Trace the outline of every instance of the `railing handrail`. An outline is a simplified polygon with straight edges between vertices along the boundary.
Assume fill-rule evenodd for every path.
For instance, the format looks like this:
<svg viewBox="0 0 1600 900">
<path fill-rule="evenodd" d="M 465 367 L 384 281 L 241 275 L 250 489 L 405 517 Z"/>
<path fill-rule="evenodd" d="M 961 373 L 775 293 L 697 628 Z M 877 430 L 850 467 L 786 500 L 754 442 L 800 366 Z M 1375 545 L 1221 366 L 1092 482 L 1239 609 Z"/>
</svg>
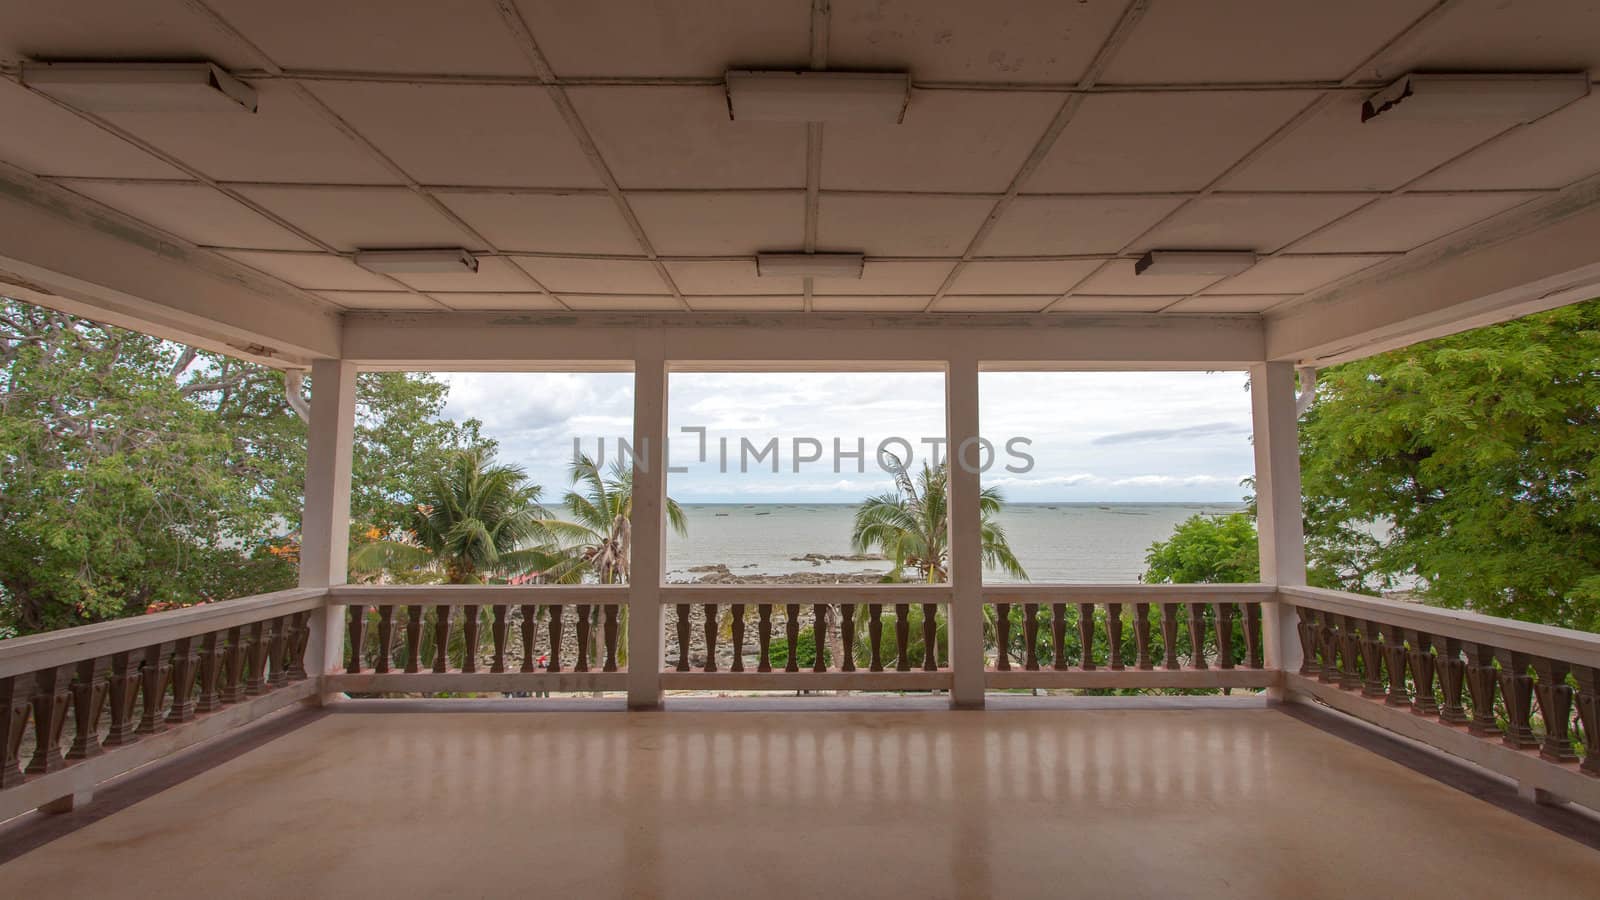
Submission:
<svg viewBox="0 0 1600 900">
<path fill-rule="evenodd" d="M 51 667 L 133 650 L 186 637 L 193 637 L 286 614 L 319 608 L 327 601 L 327 588 L 297 588 L 144 615 L 0 640 L 0 678 L 43 670 Z"/>
<path fill-rule="evenodd" d="M 1277 592 L 1286 603 L 1341 615 L 1347 615 L 1431 634 L 1600 668 L 1600 635 L 1561 627 L 1529 623 L 1466 611 L 1443 608 L 1316 587 L 1280 586 Z"/>
<path fill-rule="evenodd" d="M 338 604 L 398 605 L 541 605 L 590 604 L 607 605 L 629 603 L 629 587 L 625 585 L 464 585 L 425 584 L 421 585 L 385 585 L 351 584 L 334 586 L 328 589 L 331 602 Z"/>
<path fill-rule="evenodd" d="M 953 588 L 948 584 L 913 584 L 669 584 L 661 586 L 660 597 L 662 604 L 709 604 L 854 603 L 858 604 L 947 603 L 952 602 Z"/>
<path fill-rule="evenodd" d="M 1273 600 L 1277 589 L 1274 585 L 1245 583 L 1144 584 L 1041 583 L 984 585 L 981 595 L 984 602 L 1019 602 L 1028 603 L 1047 602 L 1152 603 L 1199 602 L 1261 602 Z"/>
</svg>

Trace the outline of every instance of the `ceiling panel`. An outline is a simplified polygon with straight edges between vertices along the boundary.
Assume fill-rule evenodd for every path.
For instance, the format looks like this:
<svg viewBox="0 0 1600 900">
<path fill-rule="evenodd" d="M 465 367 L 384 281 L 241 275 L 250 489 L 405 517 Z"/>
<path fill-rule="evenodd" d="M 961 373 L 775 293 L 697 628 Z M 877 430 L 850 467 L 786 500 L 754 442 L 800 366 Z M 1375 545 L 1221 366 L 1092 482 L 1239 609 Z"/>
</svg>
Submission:
<svg viewBox="0 0 1600 900">
<path fill-rule="evenodd" d="M 1077 0 L 1073 2 L 1039 3 L 1028 0 L 992 0 L 979 4 L 917 0 L 831 0 L 829 62 L 833 67 L 879 70 L 909 70 L 916 79 L 926 81 L 1026 81 L 1077 82 L 1126 7 L 1124 0 Z"/>
<path fill-rule="evenodd" d="M 1040 312 L 1053 303 L 1059 294 L 1037 294 L 1035 295 L 982 295 L 947 295 L 935 301 L 932 308 L 933 312 Z"/>
<path fill-rule="evenodd" d="M 1123 196 L 1069 197 L 1022 196 L 1010 203 L 977 250 L 983 256 L 1038 255 L 1062 255 L 1116 253 L 1183 203 L 1180 197 L 1129 197 Z"/>
<path fill-rule="evenodd" d="M 803 249 L 805 226 L 805 195 L 801 191 L 779 193 L 664 193 L 630 192 L 626 198 L 657 253 L 669 255 L 751 255 L 763 251 Z"/>
<path fill-rule="evenodd" d="M 1292 299 L 1296 295 L 1284 294 L 1218 295 L 1203 294 L 1182 300 L 1170 307 L 1169 312 L 1193 313 L 1259 313 Z"/>
<path fill-rule="evenodd" d="M 561 309 L 561 304 L 547 294 L 532 292 L 498 292 L 466 293 L 433 291 L 428 294 L 435 299 L 455 309 L 498 310 Z"/>
<path fill-rule="evenodd" d="M 1368 195 L 1332 194 L 1291 196 L 1275 195 L 1210 195 L 1189 203 L 1152 231 L 1139 239 L 1132 249 L 1141 253 L 1150 249 L 1189 249 L 1250 250 L 1268 254 L 1372 200 Z"/>
<path fill-rule="evenodd" d="M 321 183 L 396 183 L 400 180 L 364 147 L 341 131 L 324 115 L 300 97 L 291 85 L 270 80 L 258 80 L 252 84 L 258 92 L 259 110 L 253 115 L 242 111 L 202 112 L 158 111 L 106 113 L 106 119 L 213 178 L 226 181 L 314 182 Z"/>
<path fill-rule="evenodd" d="M 811 3 L 807 0 L 752 3 L 747 0 L 612 0 L 606 3 L 573 3 L 568 0 L 517 0 L 517 6 L 556 74 L 566 78 L 597 77 L 721 77 L 728 68 L 807 68 L 809 63 Z"/>
<path fill-rule="evenodd" d="M 830 125 L 824 130 L 821 186 L 826 189 L 1004 192 L 1063 101 L 1062 94 L 914 90 L 903 123 L 879 125 L 851 124 Z"/>
<path fill-rule="evenodd" d="M 1348 256 L 1284 256 L 1263 260 L 1251 269 L 1217 284 L 1212 290 L 1217 294 L 1289 294 L 1310 291 L 1393 257 L 1377 255 L 1352 255 Z"/>
<path fill-rule="evenodd" d="M 1158 312 L 1181 300 L 1182 296 L 1130 296 L 1108 295 L 1074 295 L 1063 299 L 1048 310 L 1053 313 L 1094 312 Z"/>
<path fill-rule="evenodd" d="M 1342 79 L 1434 4 L 1432 0 L 1257 0 L 1156 0 L 1150 6 L 1126 43 L 1114 55 L 1101 83 L 1169 83 L 1328 80 Z"/>
<path fill-rule="evenodd" d="M 26 123 L 25 127 L 0 127 L 0 159 L 33 174 L 46 175 L 181 179 L 187 177 L 184 173 L 101 128 L 8 79 L 0 78 L 0 123 Z"/>
<path fill-rule="evenodd" d="M 24 59 L 165 59 L 180 60 L 209 59 L 229 69 L 256 66 L 259 60 L 248 48 L 221 30 L 186 0 L 144 0 L 134 3 L 99 0 L 52 0 L 29 2 L 4 3 L 5 28 L 0 29 L 0 62 L 11 66 Z"/>
<path fill-rule="evenodd" d="M 246 187 L 238 190 L 241 194 L 320 240 L 342 251 L 383 248 L 464 246 L 469 249 L 483 249 L 470 235 L 419 195 L 407 188 Z"/>
<path fill-rule="evenodd" d="M 867 253 L 874 256 L 913 256 L 958 257 L 964 252 L 977 230 L 994 206 L 994 200 L 986 197 L 900 196 L 845 194 L 825 194 L 820 197 L 818 231 L 818 249 Z"/>
<path fill-rule="evenodd" d="M 216 189 L 200 184 L 169 183 L 165 184 L 91 181 L 68 181 L 63 184 L 75 191 L 196 244 L 217 247 L 313 251 L 315 246 Z"/>
<path fill-rule="evenodd" d="M 763 278 L 758 276 L 754 259 L 735 261 L 668 261 L 663 264 L 681 292 L 687 295 L 744 295 L 801 294 L 804 289 L 802 278 Z"/>
<path fill-rule="evenodd" d="M 492 3 L 396 3 L 391 0 L 272 0 L 206 0 L 209 5 L 280 65 L 288 68 L 356 71 L 453 72 L 475 74 L 531 75 L 531 69 Z"/>
<path fill-rule="evenodd" d="M 1468 226 L 1541 195 L 1536 193 L 1514 193 L 1509 192 L 1449 196 L 1404 194 L 1377 202 L 1293 245 L 1293 253 L 1352 252 L 1405 252 L 1439 237 Z"/>
<path fill-rule="evenodd" d="M 705 296 L 685 298 L 692 309 L 698 311 L 743 311 L 747 310 L 774 311 L 804 311 L 804 296 Z"/>
<path fill-rule="evenodd" d="M 1030 192 L 1192 191 L 1205 187 L 1314 100 L 1317 95 L 1303 90 L 1205 93 L 1112 93 L 1087 95 L 1023 190 Z"/>
<path fill-rule="evenodd" d="M 925 309 L 931 299 L 930 297 L 901 297 L 874 295 L 868 296 L 813 297 L 812 310 L 816 312 L 919 312 Z"/>
<path fill-rule="evenodd" d="M 638 260 L 600 260 L 588 259 L 516 257 L 515 262 L 531 274 L 547 289 L 558 293 L 568 291 L 610 294 L 660 294 L 671 293 L 661 279 L 652 263 Z"/>
<path fill-rule="evenodd" d="M 1560 188 L 1600 171 L 1600 93 L 1592 90 L 1589 95 L 1537 121 L 1520 127 L 1486 144 L 1419 181 L 1416 187 L 1426 189 Z"/>
<path fill-rule="evenodd" d="M 511 192 L 467 192 L 433 191 L 437 198 L 500 250 L 539 253 L 638 255 L 643 250 L 610 195 L 600 193 L 578 194 L 558 194 Z"/>
<path fill-rule="evenodd" d="M 1393 190 L 1470 149 L 1515 124 L 1507 119 L 1443 120 L 1407 116 L 1402 105 L 1391 113 L 1362 122 L 1359 114 L 1365 95 L 1357 92 L 1334 96 L 1324 107 L 1221 184 L 1227 190 Z"/>
<path fill-rule="evenodd" d="M 317 291 L 318 296 L 350 309 L 376 309 L 383 310 L 410 309 L 437 310 L 441 309 L 439 304 L 428 297 L 404 291 L 325 291 Z"/>
<path fill-rule="evenodd" d="M 607 86 L 571 88 L 567 91 L 615 178 L 623 188 L 797 188 L 805 185 L 806 127 L 803 123 L 731 122 L 722 86 Z"/>
<path fill-rule="evenodd" d="M 479 257 L 477 272 L 423 273 L 395 274 L 396 279 L 417 290 L 432 292 L 523 292 L 535 289 L 526 274 L 505 258 L 499 257 Z"/>
<path fill-rule="evenodd" d="M 982 294 L 1024 294 L 1031 293 L 1061 295 L 1102 265 L 1100 260 L 1071 260 L 1067 261 L 978 261 L 965 264 L 949 290 L 953 293 Z"/>
<path fill-rule="evenodd" d="M 567 294 L 562 296 L 562 300 L 572 309 L 581 310 L 648 311 L 667 310 L 680 310 L 684 307 L 677 299 L 669 295 L 646 296 L 642 295 L 577 295 Z"/>
<path fill-rule="evenodd" d="M 417 181 L 428 184 L 564 187 L 603 187 L 603 183 L 545 89 L 537 86 L 409 84 L 357 82 L 316 82 L 311 88 L 329 107 Z"/>
<path fill-rule="evenodd" d="M 890 295 L 930 295 L 940 287 L 955 265 L 950 261 L 889 261 L 867 260 L 864 264 L 862 277 L 858 279 L 831 278 L 813 278 L 813 293 L 845 295 L 875 293 Z"/>
<path fill-rule="evenodd" d="M 1078 293 L 1086 295 L 1111 295 L 1180 296 L 1195 292 L 1216 281 L 1216 275 L 1135 275 L 1133 259 L 1120 259 L 1111 261 L 1077 288 Z"/>
<path fill-rule="evenodd" d="M 219 252 L 223 255 L 301 288 L 317 291 L 394 291 L 396 286 L 394 281 L 361 268 L 346 258 L 324 253 L 295 253 L 227 250 Z"/>
<path fill-rule="evenodd" d="M 1458 0 L 1451 8 L 1409 39 L 1382 54 L 1368 72 L 1373 78 L 1392 78 L 1413 70 L 1454 71 L 1575 71 L 1600 68 L 1600 45 L 1594 38 L 1600 31 L 1600 5 L 1584 0 Z"/>
</svg>

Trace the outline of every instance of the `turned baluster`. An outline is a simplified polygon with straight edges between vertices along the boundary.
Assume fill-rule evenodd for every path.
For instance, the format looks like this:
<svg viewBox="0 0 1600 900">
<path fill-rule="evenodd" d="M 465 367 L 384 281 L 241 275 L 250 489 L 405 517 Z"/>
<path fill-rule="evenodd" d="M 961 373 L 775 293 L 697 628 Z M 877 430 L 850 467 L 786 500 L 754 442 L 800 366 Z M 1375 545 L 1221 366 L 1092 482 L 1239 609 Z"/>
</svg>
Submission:
<svg viewBox="0 0 1600 900">
<path fill-rule="evenodd" d="M 1107 603 L 1107 631 L 1109 651 L 1109 667 L 1113 670 L 1125 670 L 1122 642 L 1123 629 L 1122 612 L 1122 603 Z"/>
<path fill-rule="evenodd" d="M 269 620 L 268 657 L 264 664 L 267 672 L 267 686 L 273 690 L 287 684 L 287 671 L 284 666 L 289 637 L 288 632 L 288 619 L 284 617 L 276 617 Z"/>
<path fill-rule="evenodd" d="M 266 693 L 267 660 L 271 650 L 275 620 L 265 620 L 250 625 L 250 642 L 247 648 L 248 671 L 246 677 L 245 692 L 248 697 Z M 146 696 L 146 716 L 149 709 L 148 696 Z M 141 733 L 145 733 L 143 723 L 141 723 Z M 148 690 L 149 683 L 147 679 L 144 686 Z M 147 659 L 147 678 L 149 666 Z"/>
<path fill-rule="evenodd" d="M 1356 690 L 1361 689 L 1361 674 L 1360 670 L 1362 654 L 1360 635 L 1360 620 L 1353 616 L 1344 616 L 1340 630 L 1341 644 L 1341 662 L 1339 686 L 1343 689 Z"/>
<path fill-rule="evenodd" d="M 1438 672 L 1440 681 L 1447 680 L 1443 670 L 1446 661 L 1443 650 L 1437 662 L 1433 652 L 1434 637 L 1426 632 L 1409 629 L 1400 632 L 1409 645 L 1407 652 L 1407 661 L 1411 670 L 1415 695 L 1412 704 L 1412 711 L 1418 715 L 1431 717 L 1443 715 L 1435 690 L 1435 673 Z M 1455 710 L 1458 718 L 1446 717 L 1446 721 L 1465 722 L 1465 716 L 1460 706 L 1460 677 L 1459 646 L 1450 649 L 1451 657 L 1447 662 L 1455 664 Z M 1446 696 L 1451 695 L 1447 687 Z"/>
<path fill-rule="evenodd" d="M 856 670 L 854 660 L 855 638 L 854 622 L 855 612 L 855 604 L 844 604 L 840 605 L 841 652 L 842 658 L 839 662 L 840 671 L 851 672 Z"/>
<path fill-rule="evenodd" d="M 603 665 L 603 671 L 608 672 L 618 671 L 617 655 L 619 628 L 619 606 L 615 604 L 607 604 L 604 608 L 603 640 L 605 644 L 606 655 Z"/>
<path fill-rule="evenodd" d="M 1305 607 L 1292 607 L 1296 619 L 1296 631 L 1302 651 L 1302 660 L 1297 674 L 1310 678 L 1318 672 L 1317 656 L 1320 649 L 1319 628 L 1316 611 Z"/>
<path fill-rule="evenodd" d="M 492 606 L 491 636 L 494 650 L 490 673 L 504 673 L 506 669 L 506 661 L 507 643 L 509 631 L 509 606 L 502 604 Z"/>
<path fill-rule="evenodd" d="M 1466 724 L 1469 720 L 1462 701 L 1465 682 L 1465 665 L 1461 659 L 1462 642 L 1454 638 L 1442 637 L 1437 640 L 1438 653 L 1433 661 L 1437 674 L 1443 700 L 1437 709 L 1441 721 L 1451 724 Z M 1422 710 L 1413 708 L 1418 712 Z"/>
<path fill-rule="evenodd" d="M 679 604 L 675 607 L 676 621 L 676 635 L 679 652 L 675 667 L 677 672 L 690 672 L 690 667 L 688 654 L 690 641 L 691 627 L 689 612 L 691 606 L 687 604 Z"/>
<path fill-rule="evenodd" d="M 1234 605 L 1230 603 L 1213 604 L 1218 650 L 1218 666 L 1222 669 L 1231 669 L 1235 667 L 1233 656 L 1233 625 Z"/>
<path fill-rule="evenodd" d="M 47 668 L 34 673 L 32 708 L 36 744 L 33 756 L 26 768 L 26 774 L 43 774 L 58 771 L 66 765 L 60 746 L 71 695 L 70 687 L 74 672 L 75 664 L 65 664 Z"/>
<path fill-rule="evenodd" d="M 592 604 L 577 604 L 576 609 L 575 623 L 576 629 L 577 657 L 573 671 L 578 672 L 587 672 L 589 668 L 589 646 L 591 637 L 592 625 L 590 618 Z"/>
<path fill-rule="evenodd" d="M 1600 776 L 1600 668 L 1576 665 L 1572 671 L 1579 688 L 1576 701 L 1578 715 L 1582 729 L 1582 735 L 1585 752 L 1580 769 L 1590 775 Z"/>
<path fill-rule="evenodd" d="M 35 677 L 33 673 L 24 673 L 0 679 L 0 789 L 9 788 L 25 781 L 20 758 L 21 745 L 31 710 Z"/>
<path fill-rule="evenodd" d="M 1007 603 L 995 603 L 994 607 L 996 616 L 996 637 L 997 651 L 995 668 L 999 671 L 1010 671 L 1009 649 L 1011 626 L 1009 616 L 1011 604 Z"/>
<path fill-rule="evenodd" d="M 1079 613 L 1077 627 L 1080 644 L 1080 668 L 1084 670 L 1092 670 L 1096 668 L 1094 652 L 1095 618 L 1095 608 L 1093 603 L 1079 603 L 1078 608 Z"/>
<path fill-rule="evenodd" d="M 923 604 L 923 617 L 922 626 L 924 645 L 924 658 L 922 667 L 924 671 L 938 671 L 937 604 Z"/>
<path fill-rule="evenodd" d="M 454 615 L 454 607 L 447 605 L 436 605 L 434 617 L 434 652 L 431 669 L 435 673 L 446 673 L 450 670 L 449 645 Z"/>
<path fill-rule="evenodd" d="M 733 648 L 730 672 L 745 672 L 744 662 L 745 640 L 745 604 L 733 604 L 730 610 L 731 622 L 731 636 Z M 850 639 L 847 631 L 846 639 L 847 645 Z M 846 607 L 847 610 L 853 611 L 853 607 Z M 850 614 L 846 612 L 847 622 Z"/>
<path fill-rule="evenodd" d="M 1204 647 L 1206 628 L 1204 613 L 1205 604 L 1199 603 L 1188 603 L 1188 620 L 1191 651 L 1191 669 L 1208 669 Z"/>
<path fill-rule="evenodd" d="M 461 669 L 462 673 L 475 673 L 477 669 L 477 656 L 479 645 L 480 619 L 480 607 L 476 605 L 468 605 L 463 608 L 463 618 L 462 622 L 464 646 Z"/>
<path fill-rule="evenodd" d="M 202 638 L 199 652 L 198 671 L 199 688 L 195 708 L 196 714 L 206 714 L 221 708 L 219 685 L 224 654 L 223 649 L 223 635 L 219 632 L 210 632 Z"/>
<path fill-rule="evenodd" d="M 1163 649 L 1164 656 L 1163 667 L 1167 670 L 1178 670 L 1180 666 L 1177 648 L 1178 638 L 1178 611 L 1177 604 L 1171 603 L 1166 603 L 1161 605 Z"/>
<path fill-rule="evenodd" d="M 788 652 L 784 672 L 799 672 L 798 652 L 799 648 L 800 614 L 800 606 L 796 604 L 785 604 L 785 636 Z"/>
<path fill-rule="evenodd" d="M 1030 671 L 1037 671 L 1039 667 L 1037 654 L 1038 626 L 1037 620 L 1038 614 L 1038 604 L 1030 603 L 1023 603 L 1024 662 L 1024 669 Z"/>
<path fill-rule="evenodd" d="M 881 653 L 882 625 L 881 617 L 882 613 L 882 604 L 870 603 L 868 607 L 869 657 L 869 672 L 883 672 Z"/>
<path fill-rule="evenodd" d="M 560 660 L 563 638 L 563 607 L 559 605 L 550 605 L 546 607 L 548 612 L 547 631 L 549 642 L 549 649 L 547 671 L 557 673 L 561 672 L 561 664 Z"/>
<path fill-rule="evenodd" d="M 241 702 L 245 695 L 245 670 L 251 637 L 249 631 L 243 626 L 234 626 L 227 631 L 228 645 L 224 655 L 223 679 L 220 697 L 224 704 Z M 115 695 L 116 687 L 116 668 L 114 657 L 113 674 L 113 736 L 116 729 Z M 130 696 L 129 701 L 131 711 L 132 700 Z"/>
<path fill-rule="evenodd" d="M 172 703 L 166 717 L 168 723 L 182 723 L 194 720 L 196 702 L 194 696 L 194 690 L 199 662 L 199 645 L 196 638 L 186 637 L 175 642 L 172 663 L 171 683 L 172 687 Z"/>
<path fill-rule="evenodd" d="M 405 671 L 409 673 L 416 673 L 420 671 L 424 608 L 419 605 L 407 606 L 406 639 L 406 660 Z"/>
<path fill-rule="evenodd" d="M 1264 669 L 1264 656 L 1262 643 L 1261 622 L 1261 608 L 1259 603 L 1250 602 L 1243 604 L 1245 616 L 1244 635 L 1246 645 L 1247 666 L 1252 669 Z"/>
<path fill-rule="evenodd" d="M 1384 650 L 1380 630 L 1376 622 L 1369 620 L 1360 620 L 1359 625 L 1360 631 L 1359 646 L 1362 668 L 1361 693 L 1368 697 L 1383 697 L 1385 692 L 1383 666 Z"/>
<path fill-rule="evenodd" d="M 536 671 L 535 649 L 538 619 L 538 607 L 534 605 L 521 605 L 520 610 L 521 619 L 520 634 L 523 657 L 520 667 L 520 672 L 529 673 Z"/>
<path fill-rule="evenodd" d="M 1319 639 L 1321 663 L 1318 674 L 1318 681 L 1330 684 L 1338 684 L 1340 680 L 1340 672 L 1338 662 L 1342 640 L 1340 634 L 1340 617 L 1322 610 L 1319 614 L 1318 635 Z"/>
<path fill-rule="evenodd" d="M 815 656 L 812 671 L 817 672 L 826 672 L 828 668 L 826 654 L 828 629 L 827 620 L 827 604 L 815 604 L 813 607 Z"/>
<path fill-rule="evenodd" d="M 703 604 L 703 625 L 706 653 L 703 671 L 710 672 L 718 672 L 717 647 L 720 625 L 718 607 L 714 604 Z"/>
<path fill-rule="evenodd" d="M 377 644 L 374 671 L 378 673 L 389 673 L 393 659 L 394 619 L 395 606 L 391 605 L 378 606 Z"/>
<path fill-rule="evenodd" d="M 1065 644 L 1066 626 L 1066 605 L 1062 603 L 1052 603 L 1051 608 L 1051 626 L 1052 668 L 1058 670 L 1066 670 L 1069 666 L 1066 656 Z"/>
<path fill-rule="evenodd" d="M 173 647 L 171 642 L 150 646 L 145 652 L 141 673 L 142 714 L 137 730 L 140 735 L 156 734 L 166 730 L 162 715 L 165 705 L 167 688 L 171 677 L 170 657 Z"/>
<path fill-rule="evenodd" d="M 1500 663 L 1499 673 L 1501 692 L 1506 711 L 1507 725 L 1502 740 L 1510 746 L 1521 748 L 1538 746 L 1539 742 L 1531 727 L 1531 720 L 1534 684 L 1529 671 L 1531 660 L 1528 654 L 1496 648 L 1494 656 Z"/>
<path fill-rule="evenodd" d="M 288 647 L 285 667 L 289 680 L 293 682 L 305 680 L 308 676 L 305 666 L 305 659 L 310 637 L 310 610 L 291 614 L 291 639 Z"/>
<path fill-rule="evenodd" d="M 347 626 L 349 645 L 349 653 L 345 671 L 350 674 L 360 674 L 364 667 L 364 651 L 366 623 L 366 607 L 361 605 L 352 605 L 347 607 Z"/>
<path fill-rule="evenodd" d="M 1566 679 L 1572 668 L 1567 662 L 1535 656 L 1531 663 L 1538 677 L 1535 687 L 1535 694 L 1545 725 L 1545 732 L 1540 747 L 1540 757 L 1558 762 L 1568 762 L 1578 759 L 1570 737 L 1570 724 L 1573 705 L 1573 691 Z"/>
<path fill-rule="evenodd" d="M 1153 670 L 1153 665 L 1150 644 L 1151 633 L 1150 612 L 1150 603 L 1135 603 L 1134 608 L 1134 629 L 1136 645 L 1136 668 L 1142 670 Z"/>
<path fill-rule="evenodd" d="M 1467 727 L 1470 733 L 1481 736 L 1490 736 L 1500 733 L 1495 714 L 1494 705 L 1496 691 L 1498 684 L 1498 672 L 1493 663 L 1495 649 L 1484 645 L 1464 643 L 1463 648 L 1466 658 L 1465 682 L 1473 705 L 1472 715 Z"/>
<path fill-rule="evenodd" d="M 99 657 L 82 661 L 77 666 L 76 677 L 71 686 L 75 733 L 73 742 L 66 756 L 70 760 L 86 759 L 100 754 L 102 750 L 98 732 L 100 719 L 104 710 L 108 691 L 109 657 Z"/>
<path fill-rule="evenodd" d="M 1411 701 L 1407 691 L 1406 678 L 1408 655 L 1404 630 L 1396 626 L 1384 625 L 1382 629 L 1384 659 L 1388 686 L 1385 701 L 1386 705 L 1400 707 L 1411 706 Z M 1420 673 L 1414 670 L 1413 673 L 1417 680 L 1417 693 L 1419 702 L 1424 693 Z M 1426 689 L 1426 693 L 1431 693 L 1431 684 Z"/>
<path fill-rule="evenodd" d="M 771 604 L 757 604 L 758 620 L 757 634 L 758 642 L 758 661 L 757 672 L 771 672 L 770 650 L 771 636 L 771 620 L 772 608 Z"/>
<path fill-rule="evenodd" d="M 112 747 L 130 744 L 137 740 L 137 718 L 135 713 L 140 675 L 140 661 L 142 654 L 137 651 L 125 651 L 114 654 L 111 658 L 111 675 L 108 687 L 108 703 L 110 718 L 110 730 L 103 742 L 104 746 Z"/>
<path fill-rule="evenodd" d="M 909 612 L 910 608 L 909 604 L 895 604 L 895 633 L 897 645 L 897 653 L 896 670 L 902 672 L 910 671 L 911 667 L 910 662 L 909 643 L 910 631 Z"/>
</svg>

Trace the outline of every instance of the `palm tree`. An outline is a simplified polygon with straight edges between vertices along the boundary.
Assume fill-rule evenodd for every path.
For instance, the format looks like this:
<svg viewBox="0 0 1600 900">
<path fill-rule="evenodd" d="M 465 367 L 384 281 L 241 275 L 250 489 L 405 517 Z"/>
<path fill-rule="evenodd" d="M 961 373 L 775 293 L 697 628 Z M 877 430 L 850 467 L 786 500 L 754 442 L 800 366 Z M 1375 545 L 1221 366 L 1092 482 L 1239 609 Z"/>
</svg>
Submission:
<svg viewBox="0 0 1600 900">
<path fill-rule="evenodd" d="M 868 498 L 856 512 L 852 537 L 853 550 L 861 554 L 877 548 L 894 562 L 893 576 L 898 578 L 907 566 L 916 570 L 921 581 L 936 583 L 948 581 L 948 462 L 933 468 L 925 462 L 915 482 L 897 457 L 888 454 L 895 477 L 896 491 Z M 1005 501 L 997 488 L 982 489 L 979 496 L 982 560 L 986 568 L 997 568 L 1018 579 L 1027 580 L 1026 572 L 1011 550 L 1002 526 L 993 520 Z"/>
<path fill-rule="evenodd" d="M 579 583 L 591 577 L 602 584 L 624 584 L 628 582 L 631 544 L 632 470 L 617 461 L 607 473 L 588 455 L 574 457 L 570 471 L 572 487 L 565 494 L 562 504 L 570 519 L 545 519 L 539 525 L 554 543 L 546 551 L 544 571 L 547 579 L 555 583 Z M 682 508 L 669 497 L 665 504 L 668 525 L 680 536 L 687 534 L 687 523 Z"/>
</svg>

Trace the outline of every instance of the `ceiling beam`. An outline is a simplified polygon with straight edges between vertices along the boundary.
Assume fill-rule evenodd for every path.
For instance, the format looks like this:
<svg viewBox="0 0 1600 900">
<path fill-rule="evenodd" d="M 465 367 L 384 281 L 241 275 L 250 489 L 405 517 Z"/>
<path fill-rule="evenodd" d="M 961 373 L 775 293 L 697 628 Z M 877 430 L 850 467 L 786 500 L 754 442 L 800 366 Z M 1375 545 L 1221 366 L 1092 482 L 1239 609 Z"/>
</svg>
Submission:
<svg viewBox="0 0 1600 900">
<path fill-rule="evenodd" d="M 1574 185 L 1542 202 L 1519 208 L 1424 247 L 1266 316 L 1266 352 L 1268 359 L 1325 364 L 1368 356 L 1409 344 L 1504 321 L 1600 296 L 1600 180 L 1600 176 Z"/>
<path fill-rule="evenodd" d="M 337 358 L 340 348 L 340 319 L 336 311 L 296 289 L 0 163 L 0 293 L 95 320 L 280 367 L 300 367 L 315 358 Z"/>
<path fill-rule="evenodd" d="M 351 313 L 346 316 L 344 338 L 345 358 L 370 368 L 490 370 L 626 369 L 640 346 L 664 346 L 667 359 L 680 369 L 794 369 L 871 370 L 937 368 L 950 358 L 975 356 L 990 369 L 1239 369 L 1262 359 L 1263 340 L 1260 319 L 1254 316 L 1048 315 L 945 314 L 905 315 L 794 313 L 749 314 L 459 313 Z"/>
</svg>

